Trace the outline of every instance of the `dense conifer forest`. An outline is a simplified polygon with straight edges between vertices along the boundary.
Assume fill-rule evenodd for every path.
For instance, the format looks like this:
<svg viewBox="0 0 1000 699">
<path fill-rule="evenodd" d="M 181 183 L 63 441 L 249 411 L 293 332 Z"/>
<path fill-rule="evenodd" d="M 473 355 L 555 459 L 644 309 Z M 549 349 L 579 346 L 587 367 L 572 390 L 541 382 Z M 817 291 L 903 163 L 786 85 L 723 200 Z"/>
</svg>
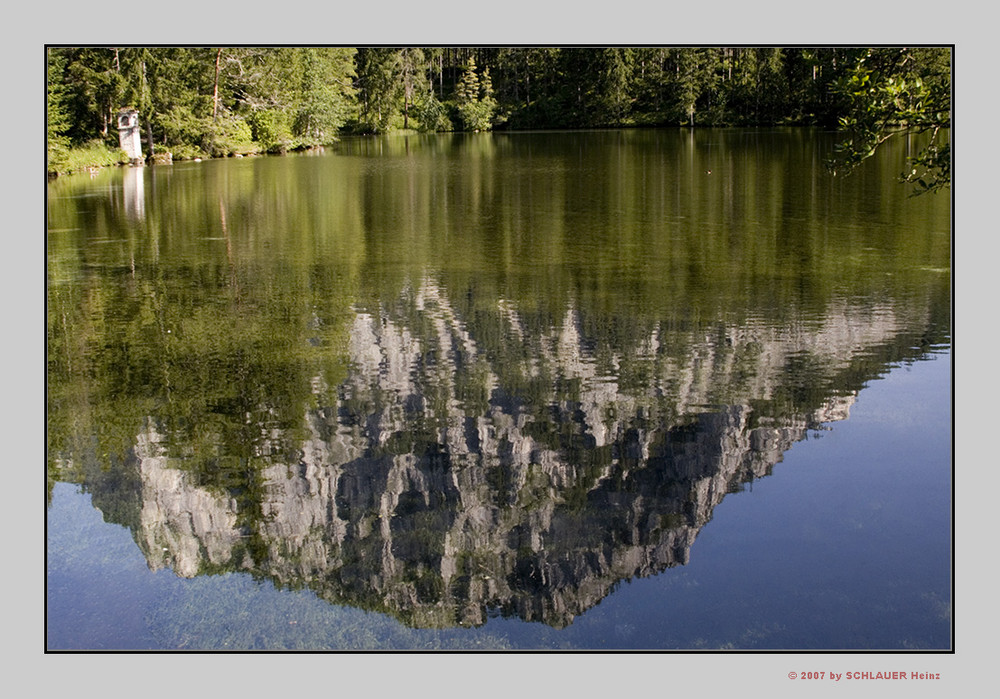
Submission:
<svg viewBox="0 0 1000 699">
<path fill-rule="evenodd" d="M 844 133 L 837 165 L 849 169 L 872 153 L 882 141 L 899 132 L 930 132 L 930 145 L 914 157 L 912 171 L 903 175 L 922 189 L 935 189 L 950 182 L 950 147 L 939 133 L 951 120 L 951 47 L 931 47 L 158 47 L 46 47 L 48 172 L 57 173 L 120 161 L 116 116 L 125 108 L 138 111 L 145 157 L 168 154 L 174 159 L 279 153 L 331 144 L 346 134 L 633 127 L 814 125 L 839 129 Z"/>
</svg>

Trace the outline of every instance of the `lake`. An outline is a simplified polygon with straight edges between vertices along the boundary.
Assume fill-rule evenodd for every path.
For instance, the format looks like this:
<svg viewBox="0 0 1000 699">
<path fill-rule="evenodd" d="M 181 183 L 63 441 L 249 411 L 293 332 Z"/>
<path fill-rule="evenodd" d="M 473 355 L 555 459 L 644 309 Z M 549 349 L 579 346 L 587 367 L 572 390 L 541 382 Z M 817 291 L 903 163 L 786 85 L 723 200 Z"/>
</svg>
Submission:
<svg viewBox="0 0 1000 699">
<path fill-rule="evenodd" d="M 824 168 L 836 135 L 816 129 L 679 129 L 393 136 L 349 139 L 319 152 L 118 169 L 56 179 L 47 191 L 47 522 L 46 641 L 48 649 L 321 650 L 951 650 L 952 641 L 952 521 L 951 202 L 946 193 L 915 197 L 897 178 L 916 143 L 895 140 L 850 177 L 834 177 Z"/>
</svg>

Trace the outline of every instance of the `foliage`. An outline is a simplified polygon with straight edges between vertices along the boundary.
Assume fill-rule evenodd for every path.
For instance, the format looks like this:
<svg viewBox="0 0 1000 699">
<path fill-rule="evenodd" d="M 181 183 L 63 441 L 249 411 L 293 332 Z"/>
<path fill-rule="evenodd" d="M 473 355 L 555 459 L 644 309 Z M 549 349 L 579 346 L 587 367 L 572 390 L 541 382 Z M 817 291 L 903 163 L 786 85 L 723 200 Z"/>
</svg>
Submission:
<svg viewBox="0 0 1000 699">
<path fill-rule="evenodd" d="M 400 107 L 403 95 L 403 86 L 397 78 L 397 67 L 396 54 L 392 49 L 384 48 L 358 49 L 357 58 L 357 77 L 359 104 L 359 113 L 355 129 L 364 133 L 382 133 L 393 129 L 400 120 Z"/>
<path fill-rule="evenodd" d="M 339 131 L 354 113 L 354 103 L 355 91 L 352 83 L 355 76 L 353 60 L 355 50 L 340 48 L 300 48 L 302 60 L 301 82 L 297 97 L 294 101 L 294 117 L 292 121 L 292 131 L 299 143 L 306 146 L 324 145 L 334 142 Z"/>
<path fill-rule="evenodd" d="M 918 193 L 938 190 L 950 185 L 950 145 L 943 130 L 950 125 L 950 64 L 948 52 L 943 49 L 870 49 L 859 57 L 852 69 L 838 80 L 833 89 L 846 101 L 846 112 L 839 121 L 844 137 L 838 145 L 836 157 L 830 164 L 835 173 L 849 173 L 874 154 L 879 147 L 893 136 L 929 133 L 929 142 L 914 156 L 908 157 L 908 167 L 900 176 L 901 180 L 914 184 Z"/>
<path fill-rule="evenodd" d="M 261 142 L 255 142 L 253 129 L 246 119 L 228 112 L 221 114 L 215 119 L 208 117 L 199 117 L 182 107 L 174 107 L 159 118 L 165 141 L 171 145 L 156 146 L 156 152 L 171 152 L 176 159 L 199 157 L 224 157 L 236 154 L 244 155 L 254 153 L 261 149 Z"/>
<path fill-rule="evenodd" d="M 250 113 L 247 120 L 251 128 L 253 140 L 257 142 L 265 152 L 276 153 L 283 153 L 290 149 L 293 143 L 292 129 L 287 116 L 283 111 L 276 109 L 259 109 Z"/>
<path fill-rule="evenodd" d="M 100 140 L 96 139 L 86 144 L 62 148 L 57 151 L 55 163 L 50 160 L 49 167 L 51 172 L 62 174 L 84 171 L 90 169 L 121 165 L 129 162 L 129 156 L 122 150 L 109 148 Z"/>
<path fill-rule="evenodd" d="M 417 122 L 418 130 L 426 132 L 446 132 L 454 130 L 453 123 L 449 117 L 446 105 L 439 101 L 432 92 L 428 92 L 416 101 L 411 112 Z"/>
<path fill-rule="evenodd" d="M 455 99 L 459 122 L 465 131 L 489 131 L 492 127 L 492 123 L 497 107 L 497 103 L 493 95 L 492 80 L 487 67 L 479 76 L 474 59 L 470 60 L 455 90 Z"/>
<path fill-rule="evenodd" d="M 244 155 L 256 152 L 260 146 L 253 141 L 253 133 L 250 124 L 241 116 L 226 113 L 210 123 L 206 123 L 206 135 L 208 139 L 208 153 L 213 156 Z"/>
<path fill-rule="evenodd" d="M 414 129 L 424 131 L 599 127 L 810 124 L 841 127 L 844 137 L 836 161 L 836 172 L 850 172 L 893 134 L 927 133 L 928 145 L 910 160 L 903 178 L 923 190 L 936 190 L 950 182 L 950 147 L 943 129 L 950 123 L 950 49 L 946 47 L 898 48 L 828 47 L 511 47 L 450 48 L 381 46 L 377 47 L 55 47 L 48 49 L 47 131 L 50 161 L 57 170 L 67 148 L 101 138 L 110 148 L 118 145 L 114 125 L 117 111 L 127 105 L 139 110 L 146 153 L 154 149 L 215 156 L 260 151 L 281 152 L 332 143 L 345 131 L 368 134 Z"/>
<path fill-rule="evenodd" d="M 59 80 L 52 79 L 52 76 L 61 76 L 65 69 L 66 62 L 65 57 L 50 50 L 47 54 L 47 73 L 46 114 L 47 120 L 46 129 L 48 171 L 57 172 L 65 168 L 69 145 L 69 139 L 66 134 L 70 126 L 70 118 L 66 103 L 67 88 L 64 83 Z"/>
<path fill-rule="evenodd" d="M 679 112 L 678 116 L 689 125 L 694 126 L 696 107 L 704 93 L 712 91 L 716 86 L 718 79 L 718 57 L 712 49 L 703 48 L 701 49 L 676 49 L 674 58 L 677 69 L 674 87 L 676 105 Z"/>
<path fill-rule="evenodd" d="M 732 70 L 731 82 L 727 91 L 727 108 L 737 123 L 779 123 L 791 110 L 788 103 L 789 87 L 786 71 L 790 61 L 782 48 L 746 48 L 734 51 L 727 68 Z"/>
</svg>

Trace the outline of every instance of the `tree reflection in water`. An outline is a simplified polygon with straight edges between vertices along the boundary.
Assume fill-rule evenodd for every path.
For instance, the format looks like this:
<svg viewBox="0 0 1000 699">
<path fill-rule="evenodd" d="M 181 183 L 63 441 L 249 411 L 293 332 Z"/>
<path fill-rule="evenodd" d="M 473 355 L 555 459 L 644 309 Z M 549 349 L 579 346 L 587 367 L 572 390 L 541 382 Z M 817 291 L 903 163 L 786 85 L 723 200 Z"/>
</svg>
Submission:
<svg viewBox="0 0 1000 699">
<path fill-rule="evenodd" d="M 542 327 L 503 300 L 472 329 L 434 278 L 426 277 L 390 311 L 357 311 L 345 344 L 349 358 L 346 378 L 332 388 L 317 374 L 299 426 L 268 405 L 213 405 L 217 442 L 192 444 L 188 421 L 148 415 L 126 459 L 112 469 L 84 475 L 95 504 L 129 525 L 151 568 L 169 567 L 182 576 L 242 570 L 286 588 L 310 588 L 325 600 L 392 614 L 411 626 L 436 628 L 481 625 L 492 612 L 563 628 L 627 579 L 648 576 L 687 562 L 695 538 L 725 496 L 768 474 L 789 447 L 826 423 L 846 418 L 857 391 L 891 362 L 914 357 L 914 335 L 925 333 L 927 319 L 886 308 L 833 307 L 826 316 L 795 326 L 714 326 L 712 332 L 673 331 L 654 324 L 636 347 L 612 346 L 583 334 L 593 320 L 570 308 L 555 326 Z"/>
<path fill-rule="evenodd" d="M 80 483 L 107 521 L 127 526 L 150 566 L 194 580 L 216 573 L 245 573 L 283 588 L 310 589 L 324 600 L 391 615 L 413 627 L 442 629 L 481 625 L 493 614 L 564 628 L 626 581 L 684 564 L 698 552 L 694 540 L 725 496 L 766 475 L 793 443 L 846 416 L 860 390 L 892 367 L 950 345 L 950 211 L 945 198 L 908 198 L 895 182 L 902 151 L 890 144 L 856 177 L 831 181 L 821 166 L 833 135 L 804 130 L 753 131 L 716 129 L 358 139 L 324 155 L 186 164 L 49 184 L 47 260 L 47 426 L 49 483 Z"/>
</svg>

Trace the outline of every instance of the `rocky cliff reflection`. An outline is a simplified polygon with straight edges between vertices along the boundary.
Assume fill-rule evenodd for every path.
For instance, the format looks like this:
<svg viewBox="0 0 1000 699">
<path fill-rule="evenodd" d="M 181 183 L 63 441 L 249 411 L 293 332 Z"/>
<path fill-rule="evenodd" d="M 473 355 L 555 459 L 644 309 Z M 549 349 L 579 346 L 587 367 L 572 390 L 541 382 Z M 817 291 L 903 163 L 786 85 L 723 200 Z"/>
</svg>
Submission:
<svg viewBox="0 0 1000 699">
<path fill-rule="evenodd" d="M 96 506 L 131 527 L 152 568 L 169 567 L 182 577 L 238 569 L 290 588 L 310 588 L 326 600 L 391 613 L 412 626 L 435 627 L 481 624 L 493 613 L 564 627 L 624 581 L 686 563 L 697 535 L 725 496 L 768 474 L 789 447 L 826 423 L 846 418 L 857 392 L 889 364 L 921 355 L 931 321 L 921 303 L 916 310 L 836 302 L 822 312 L 783 324 L 757 322 L 694 324 L 655 322 L 625 329 L 569 305 L 558 317 L 501 299 L 489 310 L 476 305 L 474 323 L 431 274 L 416 281 L 391 305 L 356 309 L 339 351 L 348 357 L 346 377 L 328 386 L 329 375 L 316 374 L 298 426 L 260 418 L 277 404 L 213 406 L 220 431 L 242 428 L 246 450 L 236 454 L 203 435 L 198 446 L 171 420 L 149 415 L 127 458 L 118 467 L 87 478 Z"/>
</svg>

